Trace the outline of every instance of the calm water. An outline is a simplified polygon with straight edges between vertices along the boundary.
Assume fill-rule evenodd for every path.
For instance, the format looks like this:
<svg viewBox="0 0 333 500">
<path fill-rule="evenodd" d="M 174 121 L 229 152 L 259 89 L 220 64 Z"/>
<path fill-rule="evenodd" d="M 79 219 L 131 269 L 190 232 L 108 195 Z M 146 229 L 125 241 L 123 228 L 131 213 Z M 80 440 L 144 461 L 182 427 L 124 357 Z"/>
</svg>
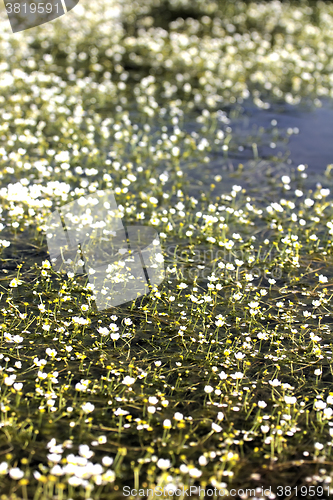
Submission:
<svg viewBox="0 0 333 500">
<path fill-rule="evenodd" d="M 269 109 L 260 109 L 250 101 L 245 102 L 237 108 L 228 112 L 230 119 L 228 125 L 232 130 L 232 136 L 227 157 L 222 151 L 212 154 L 210 163 L 206 164 L 204 168 L 195 168 L 191 174 L 192 185 L 191 189 L 193 194 L 198 194 L 201 187 L 210 185 L 212 181 L 212 175 L 222 174 L 223 182 L 215 189 L 216 194 L 228 191 L 234 183 L 239 184 L 248 189 L 257 188 L 259 182 L 263 193 L 271 188 L 266 184 L 267 177 L 280 181 L 282 175 L 290 175 L 298 165 L 303 164 L 307 166 L 306 172 L 308 177 L 304 182 L 304 186 L 311 189 L 315 188 L 318 182 L 327 187 L 332 186 L 332 178 L 324 175 L 328 165 L 333 163 L 333 100 L 324 99 L 321 107 L 317 107 L 312 104 L 293 105 L 271 103 Z M 242 174 L 236 174 L 239 164 L 243 165 Z"/>
<path fill-rule="evenodd" d="M 244 116 L 243 120 L 248 128 L 261 126 L 268 128 L 274 118 L 277 122 L 277 128 L 287 131 L 287 128 L 298 129 L 300 133 L 291 135 L 287 149 L 290 151 L 290 156 L 291 164 L 296 166 L 302 163 L 308 165 L 308 173 L 315 174 L 324 172 L 328 164 L 333 163 L 333 100 L 323 100 L 321 109 L 310 105 L 296 106 L 286 105 L 282 106 L 271 104 L 270 110 L 262 110 L 249 105 L 244 106 Z"/>
</svg>

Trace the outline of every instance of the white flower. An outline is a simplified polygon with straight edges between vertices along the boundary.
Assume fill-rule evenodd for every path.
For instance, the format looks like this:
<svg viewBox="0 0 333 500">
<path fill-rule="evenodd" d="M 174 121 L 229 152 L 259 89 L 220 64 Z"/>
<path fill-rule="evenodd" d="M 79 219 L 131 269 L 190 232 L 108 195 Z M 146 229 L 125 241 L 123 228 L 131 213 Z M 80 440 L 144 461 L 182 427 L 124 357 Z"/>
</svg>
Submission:
<svg viewBox="0 0 333 500">
<path fill-rule="evenodd" d="M 285 396 L 284 399 L 287 405 L 288 404 L 295 404 L 297 400 L 297 398 L 293 396 Z"/>
<path fill-rule="evenodd" d="M 127 376 L 123 379 L 122 383 L 125 385 L 129 386 L 133 384 L 134 384 L 134 383 L 136 379 L 129 376 Z"/>
<path fill-rule="evenodd" d="M 325 408 L 323 412 L 324 416 L 324 418 L 330 419 L 332 416 L 333 412 L 332 408 Z"/>
<path fill-rule="evenodd" d="M 55 357 L 57 355 L 57 351 L 54 349 L 47 348 L 45 352 L 46 352 L 47 355 L 51 357 Z"/>
<path fill-rule="evenodd" d="M 153 414 L 156 412 L 156 407 L 154 406 L 148 406 L 147 409 L 148 413 Z"/>
<path fill-rule="evenodd" d="M 226 265 L 226 269 L 231 271 L 235 270 L 235 266 L 231 263 L 227 263 Z"/>
<path fill-rule="evenodd" d="M 51 474 L 56 476 L 60 476 L 64 474 L 62 467 L 59 465 L 57 464 L 53 466 L 50 471 Z"/>
<path fill-rule="evenodd" d="M 323 401 L 321 400 L 319 400 L 314 403 L 314 408 L 320 410 L 324 409 L 324 407 L 325 409 L 327 404 Z"/>
<path fill-rule="evenodd" d="M 16 375 L 12 374 L 13 375 L 7 376 L 9 375 L 5 376 L 4 381 L 5 385 L 9 386 L 13 385 L 14 381 L 15 383 Z"/>
<path fill-rule="evenodd" d="M 186 284 L 182 282 L 183 283 L 181 283 L 178 285 L 176 286 L 180 289 L 184 289 L 187 288 L 187 284 Z"/>
<path fill-rule="evenodd" d="M 103 336 L 107 336 L 109 333 L 109 332 L 108 328 L 104 327 L 99 327 L 97 331 Z"/>
<path fill-rule="evenodd" d="M 79 324 L 81 325 L 85 325 L 89 324 L 89 321 L 91 320 L 81 317 L 75 317 L 77 316 L 73 317 L 72 318 L 73 323 Z"/>
<path fill-rule="evenodd" d="M 171 420 L 167 419 L 166 418 L 163 422 L 163 427 L 166 429 L 170 429 L 172 426 Z"/>
<path fill-rule="evenodd" d="M 77 486 L 81 485 L 83 481 L 82 479 L 75 476 L 71 476 L 68 480 L 68 483 L 72 486 Z"/>
<path fill-rule="evenodd" d="M 267 334 L 263 332 L 259 332 L 257 335 L 257 339 L 258 338 L 261 340 L 266 339 L 268 338 Z"/>
<path fill-rule="evenodd" d="M 104 456 L 102 459 L 102 461 L 103 465 L 107 467 L 111 465 L 112 465 L 113 461 L 113 458 L 108 456 Z"/>
<path fill-rule="evenodd" d="M 105 435 L 102 435 L 98 437 L 97 440 L 99 444 L 105 444 L 107 441 L 107 439 Z"/>
<path fill-rule="evenodd" d="M 49 443 L 45 446 L 49 449 L 55 446 L 56 444 L 56 440 L 57 439 L 53 438 L 48 442 Z"/>
<path fill-rule="evenodd" d="M 0 465 L 0 475 L 4 475 L 6 474 L 8 470 L 8 466 L 7 462 L 1 462 Z"/>
<path fill-rule="evenodd" d="M 314 444 L 315 449 L 318 450 L 322 450 L 324 447 L 325 446 L 321 443 L 317 442 Z"/>
<path fill-rule="evenodd" d="M 18 335 L 14 335 L 12 338 L 13 341 L 17 343 L 19 343 L 23 341 L 24 340 L 22 336 Z"/>
<path fill-rule="evenodd" d="M 9 286 L 13 288 L 18 286 L 18 285 L 22 283 L 22 281 L 16 278 L 15 278 L 10 282 Z M 12 468 L 11 470 L 13 470 Z"/>
<path fill-rule="evenodd" d="M 264 408 L 268 405 L 267 404 L 265 401 L 261 400 L 262 401 L 258 401 L 258 407 L 263 409 Z"/>
<path fill-rule="evenodd" d="M 265 433 L 269 432 L 270 427 L 267 425 L 263 425 L 261 426 L 261 430 L 264 434 Z"/>
<path fill-rule="evenodd" d="M 176 420 L 180 421 L 183 420 L 183 414 L 179 412 L 177 412 L 175 413 L 173 418 Z"/>
<path fill-rule="evenodd" d="M 196 468 L 192 468 L 188 470 L 190 476 L 194 478 L 199 478 L 202 474 L 202 472 Z"/>
<path fill-rule="evenodd" d="M 75 390 L 80 391 L 86 392 L 85 391 L 87 390 L 88 386 L 91 382 L 92 381 L 88 380 L 81 379 L 81 381 L 75 385 Z"/>
<path fill-rule="evenodd" d="M 52 462 L 58 463 L 62 458 L 62 455 L 61 454 L 51 453 L 47 455 L 48 460 Z"/>
<path fill-rule="evenodd" d="M 87 445 L 82 444 L 80 445 L 79 446 L 79 454 L 82 455 L 80 456 L 88 459 L 91 458 L 94 454 L 94 452 L 90 450 L 89 446 Z"/>
<path fill-rule="evenodd" d="M 160 458 L 157 462 L 157 465 L 160 469 L 165 470 L 171 467 L 171 463 L 169 459 L 164 459 Z"/>
<path fill-rule="evenodd" d="M 319 279 L 319 283 L 324 283 L 328 282 L 328 278 L 325 276 L 321 274 L 318 279 Z"/>
<path fill-rule="evenodd" d="M 9 470 L 9 474 L 12 479 L 17 480 L 21 479 L 24 475 L 24 472 L 18 468 L 16 467 L 17 468 L 12 468 Z"/>
<path fill-rule="evenodd" d="M 69 153 L 68 151 L 62 151 L 58 153 L 54 156 L 55 160 L 62 163 L 67 162 L 68 162 L 70 158 Z"/>
<path fill-rule="evenodd" d="M 211 428 L 212 426 L 212 430 L 214 430 L 215 432 L 219 432 L 218 433 L 222 431 L 222 427 L 219 425 L 218 424 L 212 423 Z"/>
<path fill-rule="evenodd" d="M 237 259 L 235 259 L 235 262 L 238 267 L 242 266 L 244 263 L 244 261 Z"/>
<path fill-rule="evenodd" d="M 102 481 L 106 481 L 106 482 L 110 483 L 115 481 L 115 472 L 112 470 L 108 469 L 102 476 Z"/>
<path fill-rule="evenodd" d="M 158 399 L 154 396 L 150 396 L 148 400 L 150 404 L 155 405 L 158 403 Z"/>
<path fill-rule="evenodd" d="M 322 338 L 318 336 L 314 335 L 313 331 L 312 333 L 311 331 L 309 334 L 312 341 L 316 342 L 322 340 Z"/>
<path fill-rule="evenodd" d="M 114 410 L 114 414 L 117 416 L 121 416 L 128 415 L 129 413 L 129 412 L 120 408 L 118 408 L 115 412 Z"/>
<path fill-rule="evenodd" d="M 213 387 L 212 387 L 208 385 L 207 384 L 204 388 L 204 391 L 208 394 L 209 394 L 214 391 Z"/>
<path fill-rule="evenodd" d="M 95 407 L 94 405 L 89 402 L 88 402 L 86 403 L 85 403 L 81 405 L 81 409 L 82 409 L 84 413 L 90 413 L 94 411 Z"/>
</svg>

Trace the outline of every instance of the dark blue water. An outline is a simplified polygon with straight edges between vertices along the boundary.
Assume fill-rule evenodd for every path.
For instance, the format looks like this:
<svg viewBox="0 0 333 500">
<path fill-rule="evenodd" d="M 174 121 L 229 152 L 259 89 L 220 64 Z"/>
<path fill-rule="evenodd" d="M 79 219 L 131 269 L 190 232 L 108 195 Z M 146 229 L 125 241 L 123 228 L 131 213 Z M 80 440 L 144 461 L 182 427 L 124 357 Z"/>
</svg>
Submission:
<svg viewBox="0 0 333 500">
<path fill-rule="evenodd" d="M 239 119 L 248 130 L 255 129 L 262 126 L 266 129 L 269 129 L 273 120 L 277 122 L 276 127 L 280 130 L 287 132 L 289 128 L 294 131 L 289 136 L 289 143 L 286 148 L 289 152 L 289 156 L 292 165 L 306 164 L 308 167 L 307 172 L 310 174 L 324 172 L 328 164 L 333 163 L 333 100 L 326 99 L 321 101 L 323 106 L 319 107 L 307 104 L 297 106 L 272 104 L 269 110 L 259 109 L 249 104 L 243 105 L 243 115 Z M 267 151 L 265 148 L 261 152 L 264 156 Z M 259 157 L 261 155 L 259 146 Z"/>
<path fill-rule="evenodd" d="M 228 125 L 232 131 L 232 135 L 227 156 L 220 150 L 211 155 L 211 161 L 202 168 L 195 168 L 191 174 L 193 194 L 198 194 L 200 189 L 204 186 L 209 186 L 212 181 L 212 177 L 221 174 L 224 180 L 215 190 L 217 195 L 222 191 L 227 192 L 233 184 L 239 184 L 246 188 L 260 186 L 263 193 L 269 193 L 271 188 L 266 182 L 267 178 L 281 182 L 281 175 L 291 175 L 301 163 L 306 166 L 305 173 L 307 177 L 301 180 L 306 188 L 315 189 L 318 182 L 324 187 L 333 187 L 333 168 L 330 176 L 324 175 L 328 165 L 333 164 L 333 100 L 321 99 L 321 107 L 316 106 L 312 103 L 305 103 L 295 106 L 282 103 L 270 103 L 270 109 L 260 109 L 249 100 L 228 111 L 229 119 Z M 240 163 L 243 171 L 239 173 Z"/>
</svg>

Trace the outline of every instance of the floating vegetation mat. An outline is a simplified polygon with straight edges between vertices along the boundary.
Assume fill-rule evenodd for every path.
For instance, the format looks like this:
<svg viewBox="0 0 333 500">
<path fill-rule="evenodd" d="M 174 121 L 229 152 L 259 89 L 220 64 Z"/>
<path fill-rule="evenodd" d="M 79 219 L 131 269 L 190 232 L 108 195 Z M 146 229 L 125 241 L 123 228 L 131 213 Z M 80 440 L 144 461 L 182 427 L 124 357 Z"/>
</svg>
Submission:
<svg viewBox="0 0 333 500">
<path fill-rule="evenodd" d="M 332 165 L 310 178 L 306 164 L 291 164 L 288 154 L 288 140 L 299 130 L 280 128 L 277 119 L 250 129 L 243 126 L 246 105 L 260 110 L 297 105 L 322 106 L 333 97 L 333 6 L 329 3 L 255 3 L 211 1 L 81 1 L 75 9 L 59 20 L 13 35 L 3 9 L 1 13 L 0 28 L 0 230 L 0 499 L 47 500 L 162 498 L 206 497 L 247 498 L 328 497 L 332 479 L 333 414 L 332 357 L 333 238 Z M 167 277 L 146 296 L 110 309 L 98 310 L 86 274 L 63 273 L 52 268 L 46 238 L 50 213 L 80 197 L 103 197 L 106 190 L 113 190 L 124 225 L 148 224 L 159 233 Z M 200 494 L 198 487 L 214 492 Z"/>
</svg>

